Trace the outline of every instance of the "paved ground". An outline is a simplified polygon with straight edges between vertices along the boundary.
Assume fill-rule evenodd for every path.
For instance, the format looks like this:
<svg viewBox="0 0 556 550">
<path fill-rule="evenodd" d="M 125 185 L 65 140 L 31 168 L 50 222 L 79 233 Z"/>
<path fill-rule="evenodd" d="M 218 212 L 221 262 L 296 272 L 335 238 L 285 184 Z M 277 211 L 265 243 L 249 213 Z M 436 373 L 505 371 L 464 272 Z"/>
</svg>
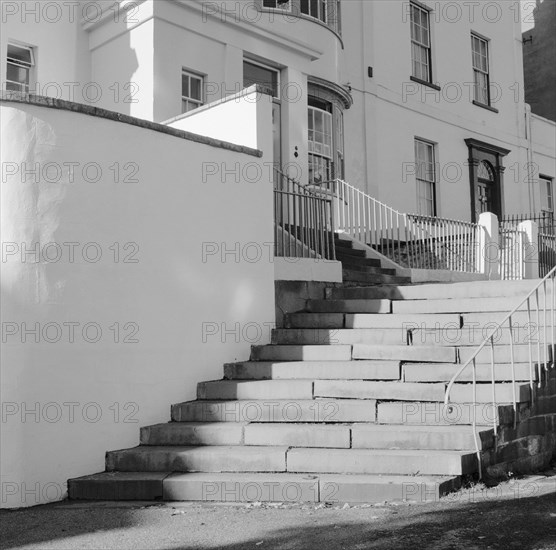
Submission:
<svg viewBox="0 0 556 550">
<path fill-rule="evenodd" d="M 24 550 L 82 550 L 198 550 L 220 549 L 339 550 L 379 549 L 392 550 L 449 549 L 556 550 L 556 472 L 552 471 L 542 475 L 526 477 L 486 490 L 480 487 L 464 490 L 431 504 L 386 503 L 349 507 L 338 505 L 268 505 L 257 503 L 243 505 L 183 503 L 60 503 L 32 508 L 1 512 L 0 549 Z"/>
</svg>

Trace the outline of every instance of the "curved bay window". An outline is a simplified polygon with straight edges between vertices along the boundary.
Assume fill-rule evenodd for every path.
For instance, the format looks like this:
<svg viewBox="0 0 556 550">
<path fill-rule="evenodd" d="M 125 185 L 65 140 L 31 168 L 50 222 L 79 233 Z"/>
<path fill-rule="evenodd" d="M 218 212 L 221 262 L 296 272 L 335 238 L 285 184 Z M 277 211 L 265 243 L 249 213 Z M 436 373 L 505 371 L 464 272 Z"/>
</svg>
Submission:
<svg viewBox="0 0 556 550">
<path fill-rule="evenodd" d="M 325 25 L 338 34 L 341 34 L 340 0 L 258 0 L 260 9 L 286 12 L 294 16 L 298 16 L 313 19 Z"/>
<path fill-rule="evenodd" d="M 345 175 L 344 148 L 343 110 L 351 105 L 351 98 L 346 91 L 332 84 L 326 85 L 309 82 L 308 113 L 308 168 L 309 172 L 308 183 L 314 185 L 322 185 L 335 179 L 343 179 Z"/>
</svg>

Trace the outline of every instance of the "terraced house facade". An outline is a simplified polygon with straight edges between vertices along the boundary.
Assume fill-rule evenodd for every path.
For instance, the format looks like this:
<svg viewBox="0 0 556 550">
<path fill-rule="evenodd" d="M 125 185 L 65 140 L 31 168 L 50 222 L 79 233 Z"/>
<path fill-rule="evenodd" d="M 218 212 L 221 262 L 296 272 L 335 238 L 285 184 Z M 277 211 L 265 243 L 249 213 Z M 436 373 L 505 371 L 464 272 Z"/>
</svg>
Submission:
<svg viewBox="0 0 556 550">
<path fill-rule="evenodd" d="M 553 182 L 556 171 L 556 124 L 533 113 L 524 100 L 520 2 L 351 1 L 331 0 L 120 0 L 116 2 L 3 2 L 0 74 L 2 79 L 3 313 L 3 445 L 2 506 L 17 507 L 66 497 L 81 498 L 161 498 L 185 500 L 369 500 L 437 498 L 456 488 L 467 474 L 495 478 L 545 465 L 554 454 L 554 269 Z"/>
</svg>

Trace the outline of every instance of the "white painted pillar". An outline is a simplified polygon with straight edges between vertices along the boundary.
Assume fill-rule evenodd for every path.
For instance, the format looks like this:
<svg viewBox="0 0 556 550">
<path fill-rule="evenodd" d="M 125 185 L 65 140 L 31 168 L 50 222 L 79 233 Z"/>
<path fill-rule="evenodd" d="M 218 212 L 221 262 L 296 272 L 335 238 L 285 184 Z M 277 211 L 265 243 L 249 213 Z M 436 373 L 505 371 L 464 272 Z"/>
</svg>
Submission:
<svg viewBox="0 0 556 550">
<path fill-rule="evenodd" d="M 478 225 L 484 228 L 480 233 L 478 241 L 479 251 L 478 250 L 479 272 L 487 275 L 489 280 L 496 280 L 500 279 L 500 264 L 499 235 L 499 225 L 497 216 L 492 213 L 488 212 L 480 214 Z"/>
<path fill-rule="evenodd" d="M 523 232 L 525 234 L 524 243 L 524 260 L 523 279 L 535 279 L 539 277 L 539 258 L 538 237 L 539 231 L 537 223 L 528 219 L 518 225 L 518 230 Z"/>
</svg>

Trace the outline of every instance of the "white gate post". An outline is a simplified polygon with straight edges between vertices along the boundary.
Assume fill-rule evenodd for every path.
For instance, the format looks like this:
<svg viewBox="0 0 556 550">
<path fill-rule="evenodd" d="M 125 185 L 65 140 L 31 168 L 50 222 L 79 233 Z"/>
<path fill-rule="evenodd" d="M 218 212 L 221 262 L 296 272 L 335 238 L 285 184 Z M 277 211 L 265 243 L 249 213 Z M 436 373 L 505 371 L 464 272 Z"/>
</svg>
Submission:
<svg viewBox="0 0 556 550">
<path fill-rule="evenodd" d="M 535 279 L 539 277 L 539 258 L 538 237 L 539 231 L 538 224 L 530 220 L 521 222 L 518 226 L 518 230 L 523 232 L 525 236 L 523 259 L 523 279 Z"/>
<path fill-rule="evenodd" d="M 480 233 L 478 241 L 479 251 L 478 250 L 479 272 L 486 275 L 490 281 L 500 279 L 500 256 L 499 233 L 499 225 L 497 216 L 489 212 L 480 214 L 478 223 L 483 229 Z"/>
</svg>

